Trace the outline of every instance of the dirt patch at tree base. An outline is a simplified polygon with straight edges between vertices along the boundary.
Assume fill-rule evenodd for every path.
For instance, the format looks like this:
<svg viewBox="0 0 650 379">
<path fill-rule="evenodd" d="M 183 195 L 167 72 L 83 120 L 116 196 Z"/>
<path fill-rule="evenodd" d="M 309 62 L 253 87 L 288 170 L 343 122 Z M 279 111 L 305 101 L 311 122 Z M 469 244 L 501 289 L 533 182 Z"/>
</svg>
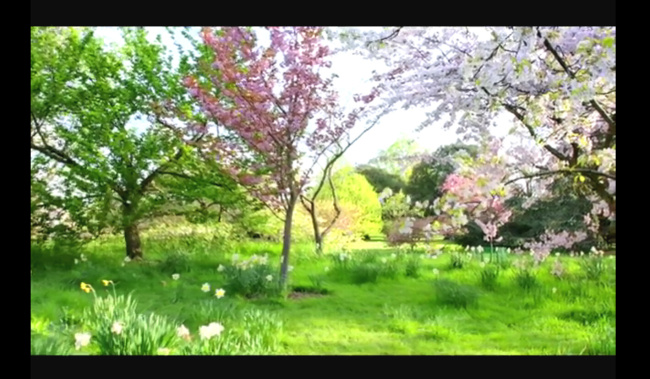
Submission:
<svg viewBox="0 0 650 379">
<path fill-rule="evenodd" d="M 309 287 L 294 287 L 291 293 L 289 293 L 287 297 L 290 299 L 298 300 L 306 298 L 324 297 L 330 293 L 330 291 L 326 289 L 321 288 Z"/>
</svg>

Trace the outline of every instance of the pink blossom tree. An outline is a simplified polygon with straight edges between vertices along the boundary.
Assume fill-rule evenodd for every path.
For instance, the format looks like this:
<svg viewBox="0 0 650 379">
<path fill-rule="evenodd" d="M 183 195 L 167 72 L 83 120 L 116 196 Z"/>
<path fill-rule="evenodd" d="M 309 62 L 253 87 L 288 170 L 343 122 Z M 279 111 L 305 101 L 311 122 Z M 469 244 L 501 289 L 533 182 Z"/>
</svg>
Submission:
<svg viewBox="0 0 650 379">
<path fill-rule="evenodd" d="M 319 69 L 331 67 L 327 58 L 330 53 L 322 38 L 322 27 L 274 27 L 265 29 L 270 35 L 270 43 L 265 46 L 259 42 L 259 35 L 250 28 L 226 27 L 217 29 L 202 28 L 202 40 L 210 62 L 194 75 L 187 77 L 184 82 L 190 93 L 197 101 L 207 119 L 226 129 L 210 139 L 209 149 L 213 157 L 224 165 L 230 175 L 238 180 L 249 192 L 269 207 L 284 223 L 282 259 L 280 274 L 280 286 L 285 287 L 288 274 L 292 219 L 296 206 L 320 157 L 372 109 L 367 106 L 379 93 L 375 90 L 365 96 L 356 96 L 354 101 L 363 104 L 346 114 L 339 110 L 337 93 L 332 89 L 332 79 L 323 77 Z M 206 129 L 207 123 L 199 127 Z"/>
</svg>

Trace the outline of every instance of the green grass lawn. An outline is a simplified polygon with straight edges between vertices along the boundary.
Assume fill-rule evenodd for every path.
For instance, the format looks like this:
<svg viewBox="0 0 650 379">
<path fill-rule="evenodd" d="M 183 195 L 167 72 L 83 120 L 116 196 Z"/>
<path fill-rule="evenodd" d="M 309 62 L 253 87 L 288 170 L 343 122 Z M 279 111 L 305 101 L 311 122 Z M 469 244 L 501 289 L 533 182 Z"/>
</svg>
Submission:
<svg viewBox="0 0 650 379">
<path fill-rule="evenodd" d="M 478 258 L 466 259 L 462 268 L 451 268 L 452 254 L 446 252 L 435 259 L 426 257 L 421 249 L 398 251 L 379 241 L 357 243 L 347 252 L 352 258 L 347 267 L 335 262 L 338 253 L 317 257 L 306 244 L 295 244 L 292 250 L 290 286 L 325 289 L 328 294 L 304 293 L 282 297 L 260 297 L 249 299 L 233 294 L 219 265 L 229 265 L 235 252 L 242 260 L 253 255 L 268 254 L 273 278 L 278 272 L 280 244 L 251 242 L 226 245 L 189 240 L 172 242 L 148 242 L 145 246 L 146 261 L 123 264 L 123 249 L 119 241 L 107 241 L 89 246 L 84 252 L 87 261 L 73 262 L 80 254 L 61 249 L 55 252 L 32 248 L 32 334 L 74 347 L 74 333 L 88 330 L 84 312 L 93 306 L 93 294 L 81 291 L 80 282 L 90 283 L 100 297 L 113 294 L 113 286 L 103 287 L 101 280 L 111 280 L 118 295 L 132 293 L 139 312 L 165 316 L 175 327 L 183 323 L 194 335 L 200 326 L 218 321 L 234 333 L 245 333 L 246 326 L 241 311 L 259 311 L 281 323 L 281 330 L 273 335 L 275 346 L 263 351 L 267 354 L 329 355 L 466 355 L 615 354 L 615 259 L 607 257 L 593 263 L 602 269 L 588 277 L 587 271 L 578 263 L 586 257 L 550 257 L 536 271 L 536 284 L 527 290 L 518 285 L 515 268 L 505 262 L 493 287 L 483 286 L 481 280 L 482 268 Z M 560 280 L 549 273 L 557 258 L 567 271 Z M 95 354 L 98 348 L 92 344 L 70 354 Z M 213 291 L 219 288 L 227 289 L 224 298 L 216 298 Z M 201 292 L 201 285 L 210 283 L 211 292 Z M 179 280 L 171 279 L 177 272 Z M 409 264 L 411 277 L 406 275 Z"/>
</svg>

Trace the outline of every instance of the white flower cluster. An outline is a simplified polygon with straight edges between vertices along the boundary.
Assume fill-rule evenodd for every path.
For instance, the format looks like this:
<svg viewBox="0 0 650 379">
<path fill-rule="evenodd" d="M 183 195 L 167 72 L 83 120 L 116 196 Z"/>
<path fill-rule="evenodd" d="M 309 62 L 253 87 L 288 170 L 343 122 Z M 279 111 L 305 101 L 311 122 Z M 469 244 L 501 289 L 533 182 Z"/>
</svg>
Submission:
<svg viewBox="0 0 650 379">
<path fill-rule="evenodd" d="M 239 269 L 246 270 L 254 266 L 259 265 L 268 265 L 268 254 L 263 255 L 265 256 L 260 256 L 254 255 L 247 260 L 239 261 L 238 255 L 234 255 L 232 259 L 232 264 Z"/>
</svg>

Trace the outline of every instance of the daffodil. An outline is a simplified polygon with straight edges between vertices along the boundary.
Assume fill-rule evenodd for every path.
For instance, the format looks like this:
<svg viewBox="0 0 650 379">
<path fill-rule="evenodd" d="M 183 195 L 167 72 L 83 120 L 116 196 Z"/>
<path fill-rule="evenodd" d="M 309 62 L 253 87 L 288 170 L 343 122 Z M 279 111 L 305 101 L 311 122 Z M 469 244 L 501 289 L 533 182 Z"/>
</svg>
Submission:
<svg viewBox="0 0 650 379">
<path fill-rule="evenodd" d="M 102 282 L 104 286 L 108 286 L 109 284 L 113 284 L 113 281 L 109 280 L 102 280 Z"/>
<path fill-rule="evenodd" d="M 202 291 L 207 293 L 208 292 L 210 291 L 210 287 L 209 283 L 204 283 L 201 288 Z"/>
<path fill-rule="evenodd" d="M 294 267 L 292 266 L 288 266 L 288 270 L 289 272 L 293 271 Z"/>
<path fill-rule="evenodd" d="M 89 293 L 92 291 L 92 286 L 83 282 L 81 282 L 80 287 L 84 292 Z"/>
<path fill-rule="evenodd" d="M 223 272 L 225 270 L 225 266 L 224 266 L 221 264 L 220 264 L 217 269 L 218 272 Z"/>
<path fill-rule="evenodd" d="M 180 277 L 180 275 L 176 273 L 172 275 L 172 279 L 174 280 L 178 280 Z"/>
<path fill-rule="evenodd" d="M 75 265 L 79 263 L 79 260 L 75 258 L 74 261 L 74 263 Z"/>
<path fill-rule="evenodd" d="M 126 256 L 124 260 L 125 263 L 129 263 L 131 260 L 132 259 L 128 256 Z"/>
<path fill-rule="evenodd" d="M 439 275 L 439 270 L 434 268 L 433 270 L 433 274 L 435 275 Z"/>
<path fill-rule="evenodd" d="M 86 346 L 90 343 L 91 335 L 90 333 L 76 333 L 75 336 L 75 349 L 78 350 L 82 347 Z"/>
<path fill-rule="evenodd" d="M 266 278 L 266 280 L 270 282 L 270 280 L 271 282 L 273 278 L 272 275 L 267 275 Z"/>
<path fill-rule="evenodd" d="M 81 261 L 85 262 L 86 260 L 87 262 L 87 257 L 83 254 L 81 254 L 80 257 Z"/>
<path fill-rule="evenodd" d="M 181 326 L 177 328 L 177 336 L 180 338 L 188 339 L 190 335 L 190 332 L 188 328 L 183 325 L 181 325 Z"/>
<path fill-rule="evenodd" d="M 111 332 L 118 335 L 122 333 L 123 327 L 123 325 L 119 322 L 114 322 L 111 328 Z"/>
<path fill-rule="evenodd" d="M 215 292 L 215 295 L 217 298 L 221 298 L 225 296 L 225 290 L 221 289 L 217 289 Z"/>
<path fill-rule="evenodd" d="M 557 288 L 553 287 L 552 289 L 552 293 L 554 293 L 554 295 L 557 291 Z"/>
<path fill-rule="evenodd" d="M 224 329 L 224 328 L 221 324 L 214 322 L 206 326 L 202 326 L 199 328 L 199 332 L 201 339 L 209 339 L 215 336 L 219 336 Z"/>
</svg>

